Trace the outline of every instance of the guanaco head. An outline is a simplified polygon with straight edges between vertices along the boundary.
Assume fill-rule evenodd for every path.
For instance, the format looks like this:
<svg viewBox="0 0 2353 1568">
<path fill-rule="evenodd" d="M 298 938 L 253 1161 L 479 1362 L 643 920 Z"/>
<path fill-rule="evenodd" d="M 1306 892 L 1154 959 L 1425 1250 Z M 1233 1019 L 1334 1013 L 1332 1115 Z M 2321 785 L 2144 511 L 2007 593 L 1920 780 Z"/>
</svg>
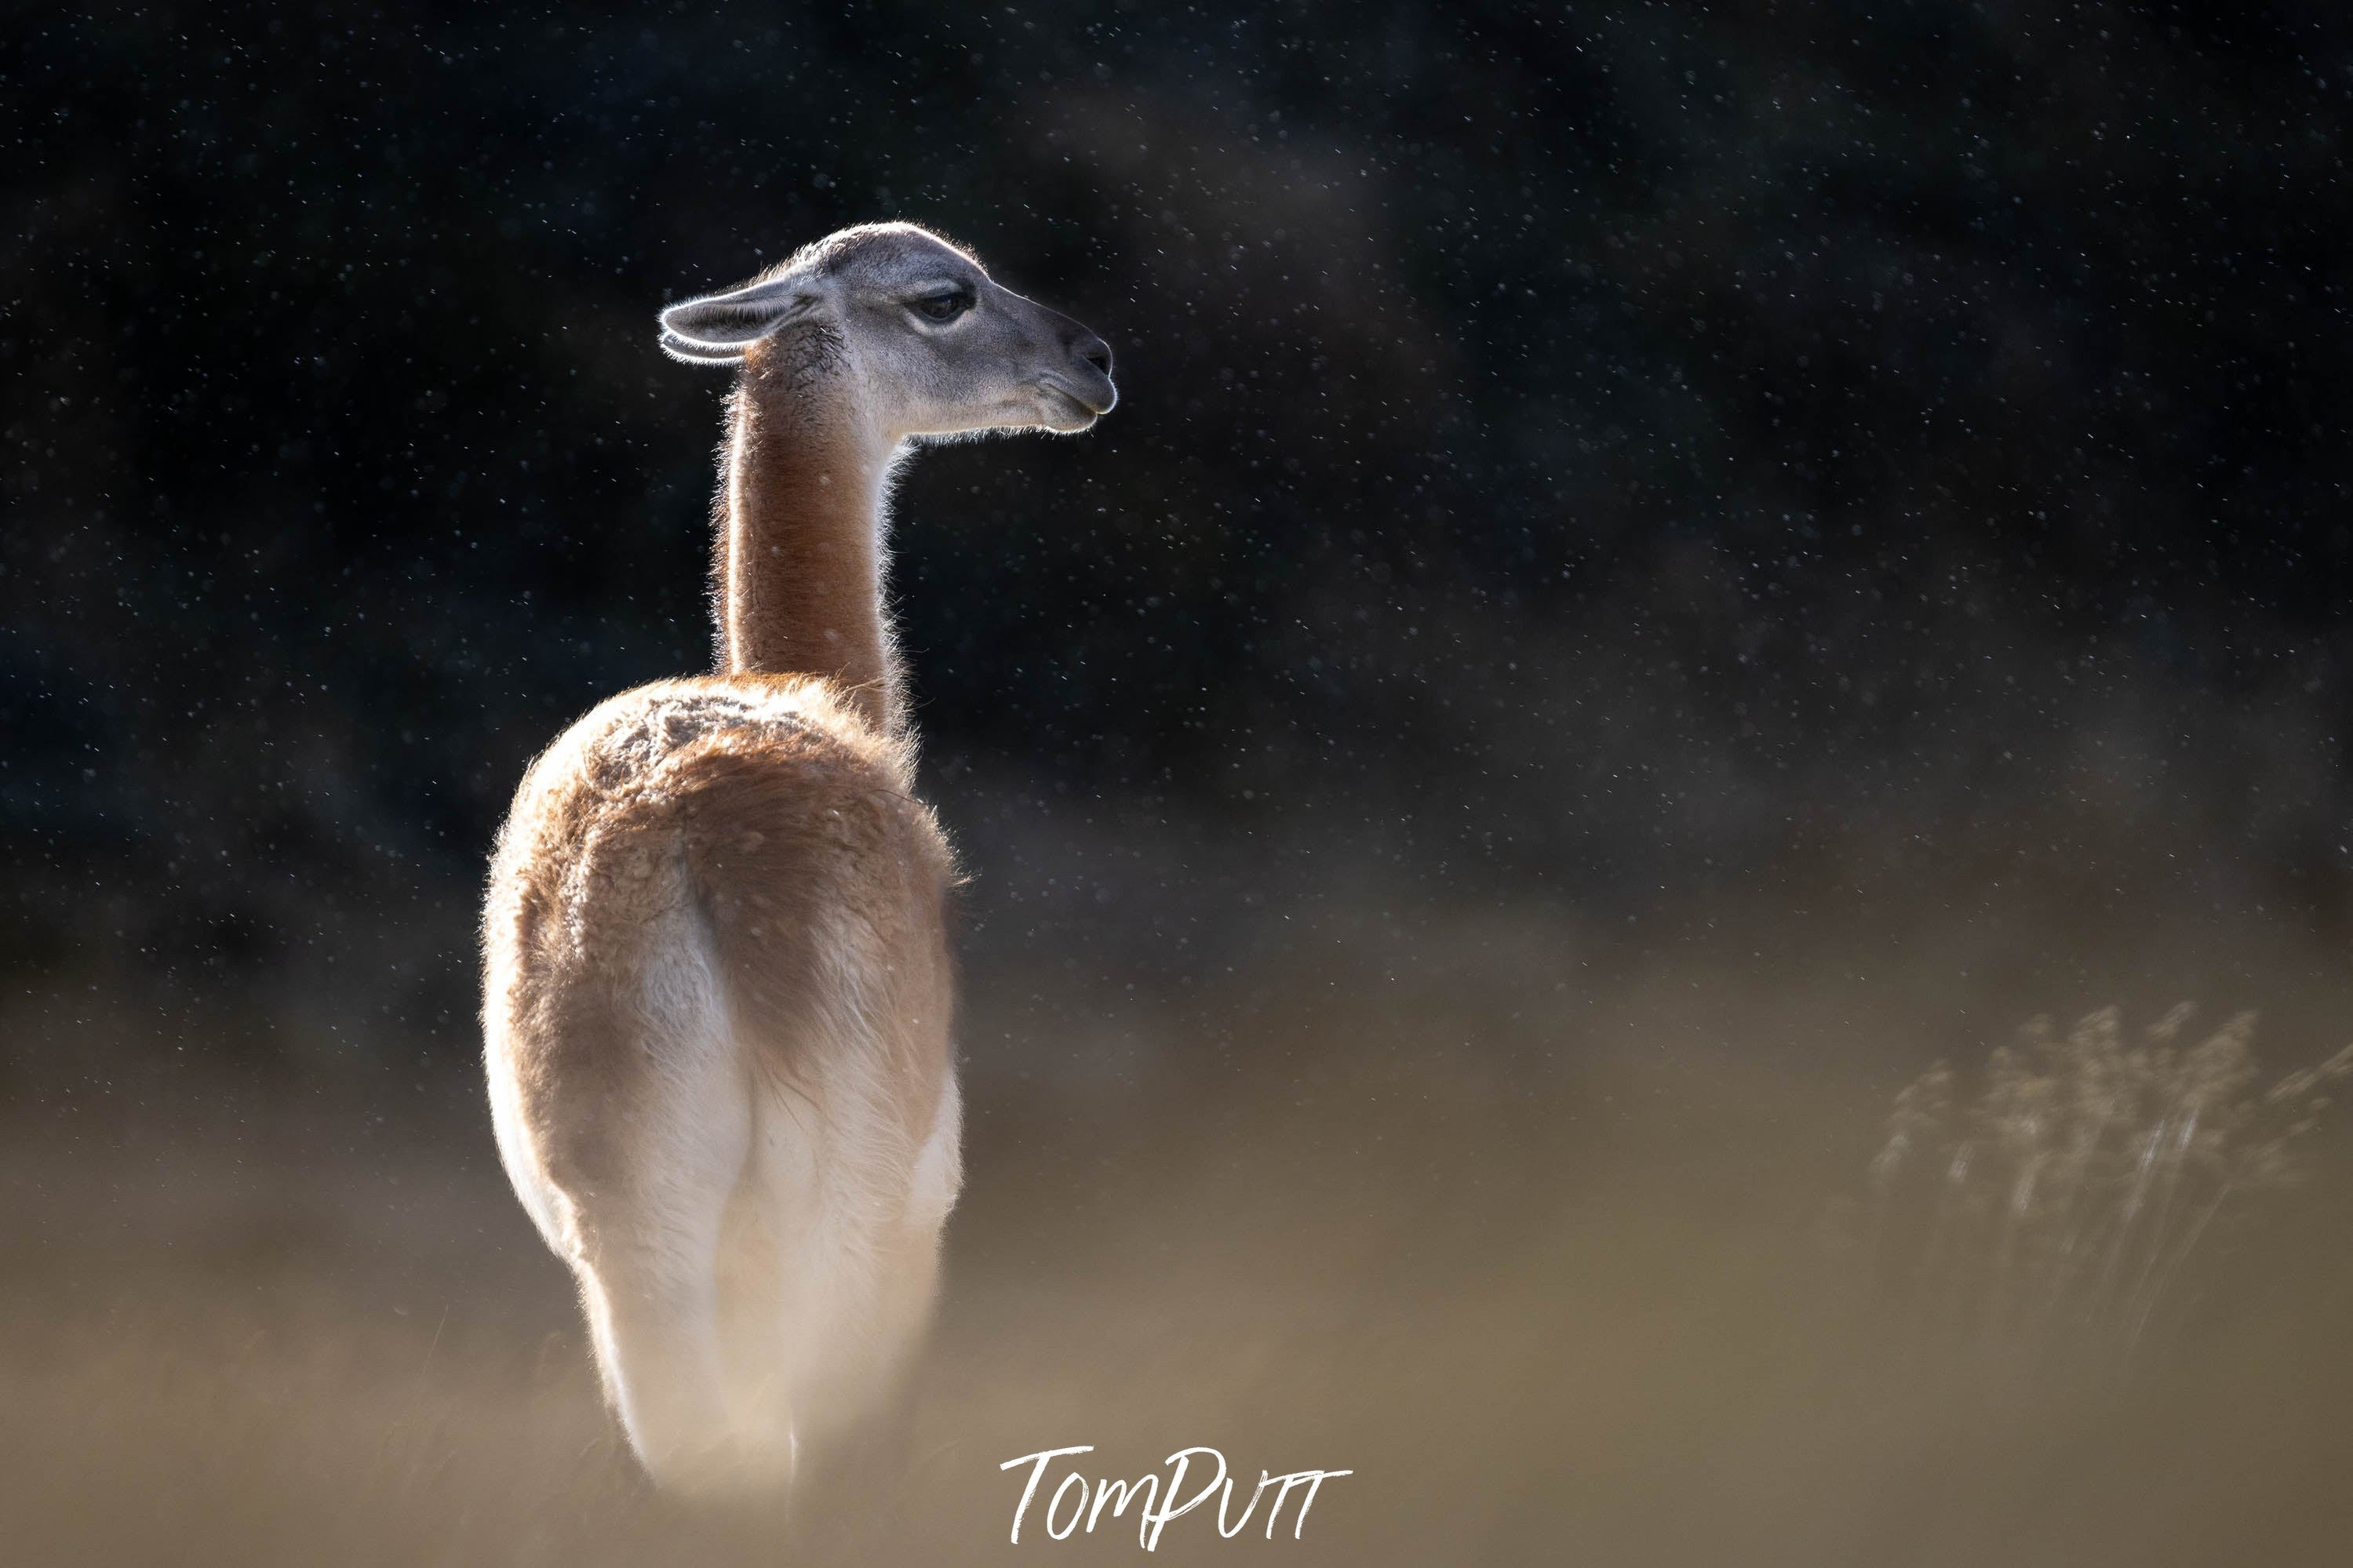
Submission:
<svg viewBox="0 0 2353 1568">
<path fill-rule="evenodd" d="M 847 228 L 807 247 L 779 267 L 737 289 L 671 306 L 661 312 L 661 347 L 674 358 L 693 363 L 738 363 L 754 343 L 801 323 L 828 369 L 846 371 L 861 383 L 866 413 L 891 438 L 1024 428 L 1075 433 L 1115 405 L 1110 347 L 1079 322 L 998 285 L 971 255 L 917 226 L 895 223 Z"/>
</svg>

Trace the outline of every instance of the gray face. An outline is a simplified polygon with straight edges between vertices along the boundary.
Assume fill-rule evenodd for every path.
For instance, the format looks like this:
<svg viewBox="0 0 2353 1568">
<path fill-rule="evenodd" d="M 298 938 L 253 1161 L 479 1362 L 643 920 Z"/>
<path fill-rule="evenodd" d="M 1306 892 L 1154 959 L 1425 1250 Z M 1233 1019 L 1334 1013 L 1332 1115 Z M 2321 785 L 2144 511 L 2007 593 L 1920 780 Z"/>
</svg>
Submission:
<svg viewBox="0 0 2353 1568">
<path fill-rule="evenodd" d="M 1085 429 L 1116 405 L 1109 346 L 1078 322 L 994 283 L 973 258 L 913 226 L 886 225 L 844 230 L 801 253 L 776 274 L 736 289 L 663 310 L 663 348 L 674 357 L 699 363 L 739 363 L 747 346 L 796 321 L 821 321 L 832 328 L 866 385 L 868 405 L 893 437 L 1026 428 L 1072 432 Z"/>
</svg>

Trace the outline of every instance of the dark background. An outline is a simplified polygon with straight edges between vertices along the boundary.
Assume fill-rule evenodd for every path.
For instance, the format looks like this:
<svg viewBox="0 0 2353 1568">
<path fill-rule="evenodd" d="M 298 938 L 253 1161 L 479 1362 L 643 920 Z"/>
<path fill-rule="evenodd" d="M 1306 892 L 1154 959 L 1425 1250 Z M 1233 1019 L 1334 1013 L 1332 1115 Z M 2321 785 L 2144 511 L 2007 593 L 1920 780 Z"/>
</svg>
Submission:
<svg viewBox="0 0 2353 1568">
<path fill-rule="evenodd" d="M 601 695 L 706 662 L 705 536 L 723 379 L 660 358 L 652 317 L 662 300 L 736 280 L 840 224 L 896 216 L 934 225 L 1114 343 L 1124 404 L 1092 436 L 927 455 L 900 498 L 895 584 L 936 795 L 976 868 L 977 941 L 1052 869 L 1075 942 L 1123 931 L 1168 977 L 1215 953 L 1222 907 L 1376 889 L 1455 905 L 1529 896 L 1616 923 L 1723 893 L 1797 900 L 1790 877 L 1871 897 L 2034 868 L 2086 899 L 2282 910 L 2329 931 L 2347 910 L 2348 400 L 2344 148 L 2353 53 L 2334 5 L 1806 5 L 1735 6 L 1105 5 L 590 8 L 14 8 L 0 42 L 0 342 L 7 521 L 0 555 L 0 960 L 29 987 L 87 974 L 163 1010 L 228 1006 L 248 1042 L 279 1033 L 459 1056 L 472 1050 L 472 900 L 488 843 L 527 757 Z M 1020 833 L 1088 850 L 1031 866 Z"/>
<path fill-rule="evenodd" d="M 0 1497 L 15 1562 L 976 1563 L 1006 1536 L 1010 1457 L 1081 1441 L 1129 1478 L 1199 1442 L 1250 1470 L 1348 1466 L 1289 1555 L 1332 1563 L 2337 1564 L 2353 1528 L 2353 1147 L 2320 1086 L 2260 1098 L 2353 1035 L 2353 640 L 2345 158 L 2353 38 L 2341 5 L 1208 5 L 6 9 L 0 44 Z M 971 873 L 958 921 L 967 1162 L 907 1469 L 771 1516 L 689 1516 L 648 1497 L 602 1408 L 568 1276 L 523 1220 L 492 1152 L 477 1061 L 475 909 L 489 843 L 528 759 L 584 709 L 634 682 L 706 667 L 709 507 L 725 376 L 659 355 L 662 301 L 737 281 L 839 225 L 895 216 L 934 225 L 1115 346 L 1122 406 L 1092 433 L 924 453 L 898 497 L 895 591 L 934 799 Z M 2016 1317 L 2018 1239 L 2092 1224 L 2162 1245 Z M 1957 1076 L 1909 1220 L 1883 1199 L 1891 1097 L 1939 1055 Z M 1988 1057 L 2039 1013 L 2097 1039 L 2122 1045 Z M 1198 1516 L 1171 1525 L 1165 1559 L 1231 1563 Z M 2095 1311 L 2118 1279 L 2165 1310 L 2121 1331 Z M 797 1556 L 780 1543 L 832 1510 L 851 1543 Z M 2092 1148 L 2116 1151 L 2108 1187 L 2068 1188 Z"/>
</svg>

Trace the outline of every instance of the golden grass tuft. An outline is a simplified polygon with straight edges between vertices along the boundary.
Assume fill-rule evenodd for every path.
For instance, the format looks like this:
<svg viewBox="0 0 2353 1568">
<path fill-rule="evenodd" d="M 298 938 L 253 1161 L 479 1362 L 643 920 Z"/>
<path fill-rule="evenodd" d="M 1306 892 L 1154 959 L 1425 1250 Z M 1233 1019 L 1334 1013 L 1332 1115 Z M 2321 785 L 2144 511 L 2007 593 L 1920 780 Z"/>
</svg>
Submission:
<svg viewBox="0 0 2353 1568">
<path fill-rule="evenodd" d="M 2152 1338 L 2176 1329 L 2195 1298 L 2193 1266 L 2219 1230 L 2249 1215 L 2262 1195 L 2295 1185 L 2304 1173 L 2297 1146 L 2322 1123 L 2332 1085 L 2353 1072 L 2353 1046 L 2260 1089 L 2253 1013 L 2241 1013 L 2189 1044 L 2194 1005 L 2178 1005 L 2130 1043 L 2118 1008 L 2101 1008 L 2062 1033 L 2047 1016 L 2028 1023 L 2016 1045 L 1993 1048 L 1973 1095 L 1941 1060 L 1894 1097 L 1884 1142 L 1869 1165 L 1861 1242 L 1897 1322 L 1915 1345 L 1982 1352 L 1973 1359 L 2031 1369 L 2055 1361 L 2094 1372 L 2121 1372 Z"/>
</svg>

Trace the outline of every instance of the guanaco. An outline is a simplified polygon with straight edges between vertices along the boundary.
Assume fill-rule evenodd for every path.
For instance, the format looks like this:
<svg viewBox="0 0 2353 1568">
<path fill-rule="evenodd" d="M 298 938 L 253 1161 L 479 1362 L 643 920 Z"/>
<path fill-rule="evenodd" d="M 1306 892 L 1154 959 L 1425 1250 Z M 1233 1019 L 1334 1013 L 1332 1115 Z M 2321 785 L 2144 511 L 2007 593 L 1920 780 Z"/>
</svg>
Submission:
<svg viewBox="0 0 2353 1568">
<path fill-rule="evenodd" d="M 659 1486 L 687 1492 L 742 1491 L 789 1482 L 802 1447 L 845 1431 L 887 1396 L 931 1314 L 941 1230 L 961 1184 L 960 1106 L 951 1040 L 954 974 L 942 917 L 954 862 L 934 813 L 914 795 L 915 752 L 884 595 L 886 499 L 894 468 L 922 440 L 991 430 L 1084 431 L 1116 403 L 1108 345 L 1076 321 L 995 283 L 971 254 L 913 225 L 843 229 L 741 287 L 663 310 L 661 346 L 680 361 L 736 365 L 716 515 L 716 672 L 640 686 L 590 710 L 530 765 L 498 842 L 484 912 L 486 1067 L 498 1146 L 514 1189 L 548 1245 L 575 1271 L 604 1384 L 632 1448 Z"/>
</svg>

